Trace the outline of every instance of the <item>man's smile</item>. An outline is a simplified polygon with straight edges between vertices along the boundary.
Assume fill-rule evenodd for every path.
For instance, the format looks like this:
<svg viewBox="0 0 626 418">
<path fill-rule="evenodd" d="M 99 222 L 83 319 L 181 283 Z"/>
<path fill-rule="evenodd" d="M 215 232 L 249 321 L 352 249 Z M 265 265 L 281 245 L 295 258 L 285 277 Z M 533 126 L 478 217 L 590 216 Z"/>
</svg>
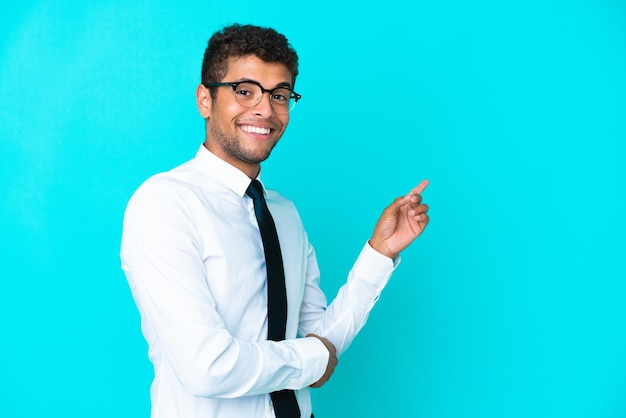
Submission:
<svg viewBox="0 0 626 418">
<path fill-rule="evenodd" d="M 264 134 L 266 135 L 270 133 L 271 129 L 269 128 L 259 127 L 248 125 L 241 125 L 240 128 L 245 131 L 251 133 Z"/>
<path fill-rule="evenodd" d="M 238 125 L 239 129 L 247 133 L 257 135 L 270 135 L 276 129 L 266 126 L 259 126 L 247 124 L 242 124 Z"/>
</svg>

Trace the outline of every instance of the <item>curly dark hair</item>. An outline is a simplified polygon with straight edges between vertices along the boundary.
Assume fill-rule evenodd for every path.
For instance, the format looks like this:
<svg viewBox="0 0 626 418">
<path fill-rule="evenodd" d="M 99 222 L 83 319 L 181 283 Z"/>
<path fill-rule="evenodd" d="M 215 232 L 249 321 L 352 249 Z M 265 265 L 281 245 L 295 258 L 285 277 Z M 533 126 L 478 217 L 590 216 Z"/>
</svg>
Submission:
<svg viewBox="0 0 626 418">
<path fill-rule="evenodd" d="M 228 71 L 228 59 L 254 55 L 267 63 L 283 63 L 292 74 L 294 83 L 298 72 L 298 55 L 285 36 L 270 28 L 248 25 L 233 24 L 214 33 L 210 39 L 204 54 L 202 68 L 201 81 L 203 85 L 220 82 Z M 210 93 L 214 96 L 216 90 L 212 89 Z"/>
</svg>

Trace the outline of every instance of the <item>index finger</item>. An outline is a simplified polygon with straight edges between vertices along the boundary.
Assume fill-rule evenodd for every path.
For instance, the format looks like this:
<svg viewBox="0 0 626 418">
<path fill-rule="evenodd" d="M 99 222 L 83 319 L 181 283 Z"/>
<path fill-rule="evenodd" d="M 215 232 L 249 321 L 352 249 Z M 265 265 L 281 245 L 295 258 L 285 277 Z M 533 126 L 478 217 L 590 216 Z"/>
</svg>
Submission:
<svg viewBox="0 0 626 418">
<path fill-rule="evenodd" d="M 429 180 L 426 179 L 421 182 L 405 196 L 409 197 L 416 194 L 422 195 L 420 194 L 426 189 L 429 184 Z"/>
</svg>

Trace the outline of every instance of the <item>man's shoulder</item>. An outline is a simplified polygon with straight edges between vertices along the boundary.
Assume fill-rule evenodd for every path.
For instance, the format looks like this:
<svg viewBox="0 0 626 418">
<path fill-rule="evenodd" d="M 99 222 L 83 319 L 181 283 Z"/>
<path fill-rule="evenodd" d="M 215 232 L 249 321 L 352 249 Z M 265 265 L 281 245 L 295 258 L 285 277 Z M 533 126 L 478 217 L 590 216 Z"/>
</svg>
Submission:
<svg viewBox="0 0 626 418">
<path fill-rule="evenodd" d="M 152 175 L 141 184 L 134 192 L 129 202 L 129 205 L 162 205 L 178 201 L 183 201 L 193 194 L 198 194 L 203 192 L 199 188 L 208 189 L 215 188 L 210 178 L 203 176 L 198 170 L 194 168 L 193 159 L 169 170 Z"/>
<path fill-rule="evenodd" d="M 150 177 L 139 187 L 138 191 L 145 189 L 162 188 L 182 191 L 192 189 L 201 185 L 205 187 L 210 187 L 214 182 L 212 178 L 201 172 L 198 168 L 194 160 L 192 159 L 169 170 L 155 174 Z"/>
</svg>

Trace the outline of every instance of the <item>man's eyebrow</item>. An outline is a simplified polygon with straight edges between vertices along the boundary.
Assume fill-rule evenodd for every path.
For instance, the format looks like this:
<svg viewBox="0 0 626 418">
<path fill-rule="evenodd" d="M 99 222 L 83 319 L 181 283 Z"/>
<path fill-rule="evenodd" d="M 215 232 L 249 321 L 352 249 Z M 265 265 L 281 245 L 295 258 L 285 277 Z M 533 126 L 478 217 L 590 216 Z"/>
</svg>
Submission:
<svg viewBox="0 0 626 418">
<path fill-rule="evenodd" d="M 238 79 L 233 82 L 239 82 L 237 83 L 244 82 L 249 82 L 258 83 L 257 81 L 249 78 L 242 77 Z"/>
<path fill-rule="evenodd" d="M 235 81 L 236 82 L 251 82 L 260 85 L 262 84 L 259 81 L 252 79 L 244 77 L 242 77 Z M 278 83 L 275 87 L 269 89 L 282 87 L 286 87 L 292 90 L 292 86 L 290 82 L 286 81 Z M 262 87 L 266 88 L 265 86 Z"/>
<path fill-rule="evenodd" d="M 289 82 L 282 82 L 276 85 L 278 86 L 275 87 L 286 87 L 290 89 L 292 88 L 291 83 Z"/>
</svg>

